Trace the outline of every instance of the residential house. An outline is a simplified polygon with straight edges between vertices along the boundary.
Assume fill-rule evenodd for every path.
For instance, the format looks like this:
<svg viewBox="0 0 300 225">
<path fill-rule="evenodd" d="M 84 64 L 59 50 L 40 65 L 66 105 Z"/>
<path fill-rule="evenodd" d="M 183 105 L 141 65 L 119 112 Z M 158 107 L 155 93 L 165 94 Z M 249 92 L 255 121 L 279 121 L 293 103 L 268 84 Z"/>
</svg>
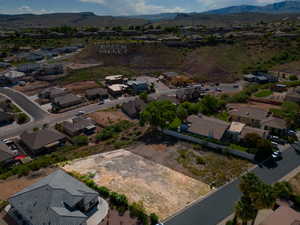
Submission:
<svg viewBox="0 0 300 225">
<path fill-rule="evenodd" d="M 268 131 L 262 129 L 250 127 L 243 123 L 237 122 L 232 122 L 227 132 L 228 135 L 227 136 L 231 138 L 233 140 L 237 142 L 238 142 L 242 140 L 246 137 L 246 135 L 250 133 L 254 133 L 258 134 L 261 138 L 267 138 L 268 134 Z"/>
<path fill-rule="evenodd" d="M 144 92 L 148 92 L 149 91 L 149 87 L 147 82 L 145 81 L 137 81 L 131 80 L 127 82 L 127 84 L 132 91 L 137 94 L 140 93 Z"/>
<path fill-rule="evenodd" d="M 26 74 L 30 74 L 35 73 L 39 71 L 40 71 L 41 67 L 41 66 L 42 65 L 33 63 L 30 63 L 26 64 L 22 64 L 17 67 L 17 71 L 22 72 Z"/>
<path fill-rule="evenodd" d="M 5 165 L 10 163 L 14 161 L 15 154 L 14 154 L 4 142 L 0 140 L 0 164 Z"/>
<path fill-rule="evenodd" d="M 23 132 L 20 136 L 20 140 L 23 145 L 25 145 L 28 150 L 34 155 L 38 155 L 48 151 L 54 150 L 59 146 L 63 146 L 66 141 L 66 136 L 53 129 L 50 129 L 46 128 L 41 130 L 33 131 L 27 131 Z"/>
<path fill-rule="evenodd" d="M 105 83 L 108 85 L 118 84 L 122 84 L 124 83 L 124 79 L 123 75 L 114 75 L 110 76 L 106 76 L 105 79 Z"/>
<path fill-rule="evenodd" d="M 117 97 L 118 96 L 122 96 L 120 95 L 124 94 L 128 87 L 127 85 L 121 84 L 115 84 L 108 86 L 108 92 L 113 96 Z"/>
<path fill-rule="evenodd" d="M 95 132 L 96 128 L 95 124 L 91 119 L 79 117 L 76 117 L 70 120 L 62 122 L 63 131 L 71 137 L 79 135 L 83 133 L 89 135 Z"/>
<path fill-rule="evenodd" d="M 43 60 L 45 58 L 41 55 L 37 54 L 33 52 L 24 52 L 26 53 L 21 53 L 16 56 L 18 60 L 23 60 L 28 61 L 30 62 Z"/>
<path fill-rule="evenodd" d="M 19 81 L 22 81 L 26 76 L 26 74 L 25 73 L 12 70 L 10 71 L 8 71 L 4 73 L 4 78 L 5 76 L 10 83 L 15 83 Z"/>
<path fill-rule="evenodd" d="M 300 87 L 296 88 L 288 92 L 285 97 L 284 101 L 294 102 L 300 104 Z"/>
<path fill-rule="evenodd" d="M 230 110 L 228 112 L 232 121 L 240 122 L 250 126 L 259 128 L 261 127 L 261 123 L 262 121 L 267 119 L 270 115 L 268 111 L 256 107 L 246 106 L 235 106 L 229 105 L 226 107 Z"/>
<path fill-rule="evenodd" d="M 41 98 L 53 100 L 58 97 L 66 95 L 69 93 L 68 90 L 64 89 L 65 88 L 52 87 L 50 88 L 48 88 L 44 90 L 39 93 L 39 98 Z"/>
<path fill-rule="evenodd" d="M 190 101 L 197 101 L 201 96 L 202 92 L 202 88 L 200 86 L 198 87 L 193 87 L 182 89 L 178 89 L 180 90 L 176 91 L 176 96 L 181 102 Z"/>
<path fill-rule="evenodd" d="M 244 80 L 248 81 L 249 82 L 255 82 L 256 80 L 256 76 L 252 74 L 246 74 L 248 75 L 244 75 Z"/>
<path fill-rule="evenodd" d="M 82 103 L 83 101 L 83 100 L 80 96 L 72 94 L 69 94 L 61 96 L 54 98 L 52 101 L 52 105 L 53 103 L 54 108 L 59 108 L 57 109 L 65 108 L 77 105 Z"/>
<path fill-rule="evenodd" d="M 272 91 L 279 92 L 283 92 L 287 91 L 287 85 L 281 84 L 275 84 L 272 88 L 271 87 Z"/>
<path fill-rule="evenodd" d="M 0 110 L 0 126 L 2 126 L 10 124 L 14 121 L 14 116 L 6 112 L 4 112 Z"/>
<path fill-rule="evenodd" d="M 146 106 L 146 103 L 140 99 L 138 97 L 137 99 L 130 101 L 126 103 L 123 103 L 121 107 L 122 111 L 126 114 L 131 118 L 133 119 L 137 119 L 139 116 L 140 112 L 144 110 Z"/>
<path fill-rule="evenodd" d="M 264 220 L 259 224 L 261 225 L 299 225 L 300 223 L 300 213 L 291 208 L 287 206 L 281 206 L 278 208 L 272 213 Z"/>
<path fill-rule="evenodd" d="M 35 225 L 95 225 L 101 222 L 107 214 L 108 209 L 107 204 L 102 198 L 100 198 L 98 193 L 62 170 L 57 170 L 46 177 L 18 192 L 8 199 L 11 208 L 8 213 L 20 224 Z"/>
<path fill-rule="evenodd" d="M 270 131 L 271 134 L 280 135 L 278 136 L 283 136 L 287 134 L 288 126 L 286 121 L 280 118 L 272 117 L 269 118 L 261 122 L 262 127 L 265 131 L 266 130 Z"/>
<path fill-rule="evenodd" d="M 86 98 L 90 100 L 101 99 L 101 100 L 106 99 L 109 97 L 108 94 L 107 90 L 103 88 L 92 88 L 94 89 L 90 89 L 86 90 L 85 94 Z"/>
<path fill-rule="evenodd" d="M 192 115 L 187 118 L 188 126 L 189 126 L 187 131 L 194 134 L 200 135 L 200 136 L 212 138 L 218 140 L 222 140 L 225 136 L 227 129 L 229 128 L 230 124 L 224 121 L 209 117 L 202 115 Z"/>
<path fill-rule="evenodd" d="M 177 72 L 164 72 L 162 75 L 167 79 L 171 79 L 179 75 Z"/>
<path fill-rule="evenodd" d="M 11 64 L 9 63 L 4 62 L 0 62 L 0 68 L 5 69 L 9 68 L 10 66 L 11 68 Z"/>
<path fill-rule="evenodd" d="M 40 70 L 38 75 L 40 76 L 55 75 L 62 74 L 64 73 L 64 69 L 62 64 L 46 64 L 42 66 Z"/>
</svg>

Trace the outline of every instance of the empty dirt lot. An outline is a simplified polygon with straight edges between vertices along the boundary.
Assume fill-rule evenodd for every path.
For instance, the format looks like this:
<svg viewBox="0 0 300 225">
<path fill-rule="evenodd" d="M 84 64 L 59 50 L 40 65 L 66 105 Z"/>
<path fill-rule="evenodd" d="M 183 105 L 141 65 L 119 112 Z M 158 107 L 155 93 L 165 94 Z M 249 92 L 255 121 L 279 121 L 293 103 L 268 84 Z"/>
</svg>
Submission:
<svg viewBox="0 0 300 225">
<path fill-rule="evenodd" d="M 144 158 L 140 156 L 124 150 L 119 150 L 101 154 L 74 161 L 69 164 L 64 166 L 64 169 L 68 171 L 75 171 L 84 174 L 92 173 L 95 174 L 94 179 L 97 184 L 101 186 L 105 186 L 116 192 L 125 194 L 129 199 L 130 202 L 135 202 L 142 201 L 147 212 L 149 213 L 153 212 L 157 214 L 163 219 L 171 215 L 191 202 L 207 194 L 210 190 L 208 185 Z"/>
<path fill-rule="evenodd" d="M 119 122 L 123 120 L 132 120 L 123 113 L 123 112 L 112 109 L 113 110 L 110 110 L 100 111 L 89 114 L 89 118 L 90 117 L 99 125 L 103 127 L 106 127 L 114 124 Z"/>
</svg>

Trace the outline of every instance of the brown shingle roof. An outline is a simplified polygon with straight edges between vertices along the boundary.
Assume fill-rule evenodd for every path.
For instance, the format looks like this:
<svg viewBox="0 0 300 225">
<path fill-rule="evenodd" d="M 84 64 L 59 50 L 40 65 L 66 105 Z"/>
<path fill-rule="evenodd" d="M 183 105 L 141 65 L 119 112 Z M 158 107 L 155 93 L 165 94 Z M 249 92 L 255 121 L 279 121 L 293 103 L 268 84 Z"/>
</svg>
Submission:
<svg viewBox="0 0 300 225">
<path fill-rule="evenodd" d="M 32 132 L 24 131 L 26 132 L 22 133 L 20 137 L 24 144 L 28 147 L 33 150 L 38 150 L 47 145 L 63 139 L 65 138 L 65 135 L 62 134 L 55 130 L 51 129 L 44 129 L 40 130 Z"/>
<path fill-rule="evenodd" d="M 246 135 L 250 133 L 255 133 L 259 135 L 260 137 L 265 138 L 267 137 L 268 133 L 268 131 L 260 129 L 247 126 L 245 126 L 242 130 L 240 136 L 241 138 L 245 138 Z"/>
<path fill-rule="evenodd" d="M 63 128 L 68 130 L 72 132 L 75 132 L 83 130 L 83 129 L 94 125 L 93 121 L 92 121 L 89 119 L 84 118 L 80 117 L 76 117 L 70 121 L 64 121 L 62 124 Z"/>
<path fill-rule="evenodd" d="M 263 121 L 262 120 L 262 125 L 264 126 L 273 127 L 271 128 L 285 129 L 287 128 L 287 124 L 285 120 L 279 118 L 273 117 L 267 119 Z"/>
<path fill-rule="evenodd" d="M 227 129 L 229 128 L 230 124 L 224 121 L 213 118 L 202 116 L 201 116 L 192 115 L 187 118 L 187 120 L 190 124 L 188 131 L 197 134 L 204 136 L 213 138 L 218 140 L 222 139 L 223 136 Z"/>
<path fill-rule="evenodd" d="M 247 117 L 252 119 L 261 120 L 267 119 L 268 115 L 268 111 L 259 108 L 247 106 L 237 106 L 235 107 L 234 107 L 229 110 L 229 114 L 243 117 Z"/>
</svg>

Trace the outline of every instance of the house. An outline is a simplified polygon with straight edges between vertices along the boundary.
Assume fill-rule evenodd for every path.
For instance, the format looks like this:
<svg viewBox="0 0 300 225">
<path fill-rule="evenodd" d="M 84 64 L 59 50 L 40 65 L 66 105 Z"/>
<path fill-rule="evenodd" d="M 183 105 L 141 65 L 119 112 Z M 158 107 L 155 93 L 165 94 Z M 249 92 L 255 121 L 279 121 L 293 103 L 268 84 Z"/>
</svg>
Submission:
<svg viewBox="0 0 300 225">
<path fill-rule="evenodd" d="M 261 122 L 261 124 L 264 130 L 266 130 L 270 131 L 271 134 L 282 136 L 286 135 L 287 133 L 288 128 L 287 123 L 286 121 L 280 118 L 275 117 L 271 117 Z"/>
<path fill-rule="evenodd" d="M 140 99 L 138 97 L 137 99 L 130 101 L 126 103 L 123 103 L 121 107 L 122 111 L 126 114 L 131 118 L 135 119 L 139 117 L 139 113 L 145 109 L 146 105 L 146 103 Z"/>
<path fill-rule="evenodd" d="M 114 75 L 110 76 L 106 76 L 105 79 L 105 83 L 108 85 L 119 84 L 123 84 L 124 82 L 124 80 L 123 75 Z"/>
<path fill-rule="evenodd" d="M 243 123 L 250 126 L 259 128 L 261 127 L 261 123 L 262 121 L 267 119 L 270 115 L 268 111 L 256 107 L 246 106 L 236 106 L 228 105 L 227 107 L 229 111 L 228 112 L 230 116 L 231 121 L 234 121 Z"/>
<path fill-rule="evenodd" d="M 279 92 L 283 92 L 287 91 L 287 85 L 281 84 L 277 84 L 273 85 L 271 89 L 273 90 L 271 91 Z"/>
<path fill-rule="evenodd" d="M 10 124 L 14 121 L 14 116 L 6 112 L 4 112 L 0 110 L 0 126 L 2 126 Z"/>
<path fill-rule="evenodd" d="M 7 164 L 13 162 L 14 160 L 15 155 L 4 142 L 0 140 L 0 164 Z"/>
<path fill-rule="evenodd" d="M 285 97 L 284 101 L 294 102 L 300 104 L 300 87 L 296 88 L 288 92 Z"/>
<path fill-rule="evenodd" d="M 32 154 L 37 155 L 41 154 L 50 150 L 55 150 L 56 147 L 64 145 L 66 141 L 66 136 L 62 134 L 55 130 L 45 128 L 47 129 L 43 129 L 36 131 L 30 131 L 32 132 L 27 131 L 23 132 L 20 136 L 20 140 L 21 142 Z"/>
<path fill-rule="evenodd" d="M 194 134 L 200 135 L 200 136 L 212 138 L 218 140 L 222 140 L 224 137 L 228 128 L 229 128 L 230 124 L 224 121 L 209 117 L 202 115 L 192 115 L 187 118 L 188 126 L 189 126 L 187 131 Z"/>
<path fill-rule="evenodd" d="M 281 206 L 278 208 L 272 213 L 264 220 L 259 224 L 262 225 L 299 225 L 300 223 L 300 213 L 291 208 L 287 206 Z"/>
<path fill-rule="evenodd" d="M 70 120 L 62 122 L 63 131 L 71 137 L 79 135 L 83 133 L 88 135 L 94 133 L 96 129 L 96 127 L 93 121 L 90 119 L 80 117 L 76 117 Z"/>
<path fill-rule="evenodd" d="M 62 170 L 57 170 L 46 177 L 18 192 L 9 198 L 8 201 L 11 207 L 8 213 L 20 224 L 37 225 L 95 225 L 101 222 L 107 214 L 108 209 L 107 204 L 104 199 L 100 198 L 98 193 L 87 186 L 83 183 L 74 178 Z M 97 220 L 97 222 L 93 222 L 90 220 Z"/>
<path fill-rule="evenodd" d="M 66 95 L 60 96 L 53 99 L 52 101 L 54 108 L 65 108 L 77 105 L 82 103 L 83 101 L 83 99 L 79 96 L 72 94 L 68 94 Z"/>
<path fill-rule="evenodd" d="M 106 99 L 109 97 L 108 94 L 107 90 L 102 88 L 92 88 L 94 89 L 90 89 L 86 90 L 85 94 L 86 98 L 90 100 L 101 99 L 101 100 Z"/>
<path fill-rule="evenodd" d="M 202 92 L 202 88 L 200 87 L 189 87 L 191 88 L 180 89 L 176 91 L 176 96 L 181 102 L 190 101 L 197 101 L 201 96 Z"/>
<path fill-rule="evenodd" d="M 46 64 L 42 66 L 39 72 L 40 77 L 41 76 L 52 75 L 62 74 L 64 73 L 64 69 L 62 64 Z"/>
<path fill-rule="evenodd" d="M 48 88 L 44 90 L 39 93 L 39 98 L 49 99 L 52 100 L 60 96 L 63 96 L 68 94 L 69 93 L 66 89 L 62 88 L 54 87 L 50 87 L 52 88 Z"/>
<path fill-rule="evenodd" d="M 123 84 L 115 84 L 108 86 L 108 92 L 112 95 L 116 97 L 116 96 L 120 96 L 127 90 L 128 86 Z"/>
<path fill-rule="evenodd" d="M 21 53 L 17 55 L 17 59 L 22 60 L 28 61 L 31 62 L 35 61 L 39 61 L 45 58 L 41 55 L 31 52 L 24 52 L 26 53 Z"/>
<path fill-rule="evenodd" d="M 25 73 L 12 70 L 10 71 L 8 71 L 4 73 L 4 75 L 7 79 L 9 82 L 14 83 L 15 83 L 22 80 L 26 77 L 26 74 Z"/>
<path fill-rule="evenodd" d="M 9 68 L 10 66 L 11 68 L 11 64 L 9 63 L 4 62 L 0 62 L 0 68 L 5 69 Z"/>
<path fill-rule="evenodd" d="M 172 79 L 172 78 L 177 76 L 180 75 L 176 72 L 165 72 L 162 74 L 165 78 L 166 79 Z"/>
<path fill-rule="evenodd" d="M 22 64 L 17 67 L 17 71 L 22 72 L 26 74 L 29 74 L 37 72 L 41 69 L 41 65 L 39 64 L 31 63 L 27 63 L 29 64 Z"/>
<path fill-rule="evenodd" d="M 132 91 L 133 89 L 133 92 L 139 94 L 137 93 L 148 92 L 149 88 L 148 83 L 145 81 L 137 81 L 131 80 L 127 82 L 127 84 Z"/>
<path fill-rule="evenodd" d="M 227 136 L 231 138 L 233 140 L 238 142 L 242 140 L 246 137 L 247 134 L 251 133 L 255 133 L 261 137 L 262 138 L 267 138 L 268 134 L 268 131 L 262 129 L 250 127 L 243 123 L 237 122 L 232 122 L 227 132 L 228 135 Z"/>
</svg>

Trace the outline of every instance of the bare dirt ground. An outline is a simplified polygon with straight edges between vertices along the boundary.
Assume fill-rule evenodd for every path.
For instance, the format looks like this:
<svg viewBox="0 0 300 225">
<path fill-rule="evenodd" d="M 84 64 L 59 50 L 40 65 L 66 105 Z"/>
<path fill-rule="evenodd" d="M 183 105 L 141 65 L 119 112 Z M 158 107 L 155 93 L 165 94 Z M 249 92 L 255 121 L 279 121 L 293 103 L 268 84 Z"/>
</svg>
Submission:
<svg viewBox="0 0 300 225">
<path fill-rule="evenodd" d="M 110 110 L 112 111 L 105 110 L 107 111 L 100 111 L 89 114 L 89 117 L 93 119 L 96 123 L 102 127 L 106 127 L 121 121 L 124 120 L 130 120 L 128 121 L 132 120 L 128 118 L 123 112 L 115 110 Z"/>
<path fill-rule="evenodd" d="M 37 94 L 46 88 L 50 87 L 52 85 L 48 82 L 44 81 L 36 81 L 28 83 L 24 86 L 16 86 L 13 88 L 29 96 L 32 96 Z"/>
<path fill-rule="evenodd" d="M 12 195 L 20 191 L 26 187 L 29 186 L 43 178 L 56 170 L 58 168 L 45 168 L 47 169 L 42 169 L 38 171 L 30 173 L 28 176 L 21 177 L 17 177 L 15 176 L 3 181 L 0 181 L 0 199 L 5 200 L 6 200 Z"/>
<path fill-rule="evenodd" d="M 85 81 L 81 82 L 76 82 L 66 85 L 62 86 L 67 89 L 73 93 L 80 94 L 84 94 L 85 90 L 94 88 L 98 88 L 100 86 L 94 81 Z"/>
<path fill-rule="evenodd" d="M 112 152 L 104 153 L 73 161 L 69 164 L 63 167 L 65 170 L 78 172 L 82 174 L 95 174 L 94 179 L 97 184 L 101 186 L 105 186 L 116 192 L 125 194 L 129 199 L 130 202 L 137 202 L 142 201 L 147 212 L 150 213 L 154 212 L 162 219 L 166 218 L 193 201 L 205 195 L 210 191 L 210 187 L 206 184 L 184 175 L 173 170 L 125 150 L 117 150 Z"/>
<path fill-rule="evenodd" d="M 136 218 L 131 218 L 128 211 L 125 212 L 124 215 L 120 215 L 119 212 L 113 209 L 110 209 L 107 216 L 106 217 L 99 225 L 138 225 L 139 223 Z"/>
<path fill-rule="evenodd" d="M 148 159 L 184 174 L 207 184 L 217 187 L 222 185 L 238 176 L 253 165 L 249 162 L 232 157 L 213 152 L 186 142 L 177 141 L 167 136 L 157 136 L 147 138 L 147 137 L 135 146 L 128 148 L 129 151 L 142 156 Z M 200 157 L 203 162 L 199 163 Z"/>
</svg>

